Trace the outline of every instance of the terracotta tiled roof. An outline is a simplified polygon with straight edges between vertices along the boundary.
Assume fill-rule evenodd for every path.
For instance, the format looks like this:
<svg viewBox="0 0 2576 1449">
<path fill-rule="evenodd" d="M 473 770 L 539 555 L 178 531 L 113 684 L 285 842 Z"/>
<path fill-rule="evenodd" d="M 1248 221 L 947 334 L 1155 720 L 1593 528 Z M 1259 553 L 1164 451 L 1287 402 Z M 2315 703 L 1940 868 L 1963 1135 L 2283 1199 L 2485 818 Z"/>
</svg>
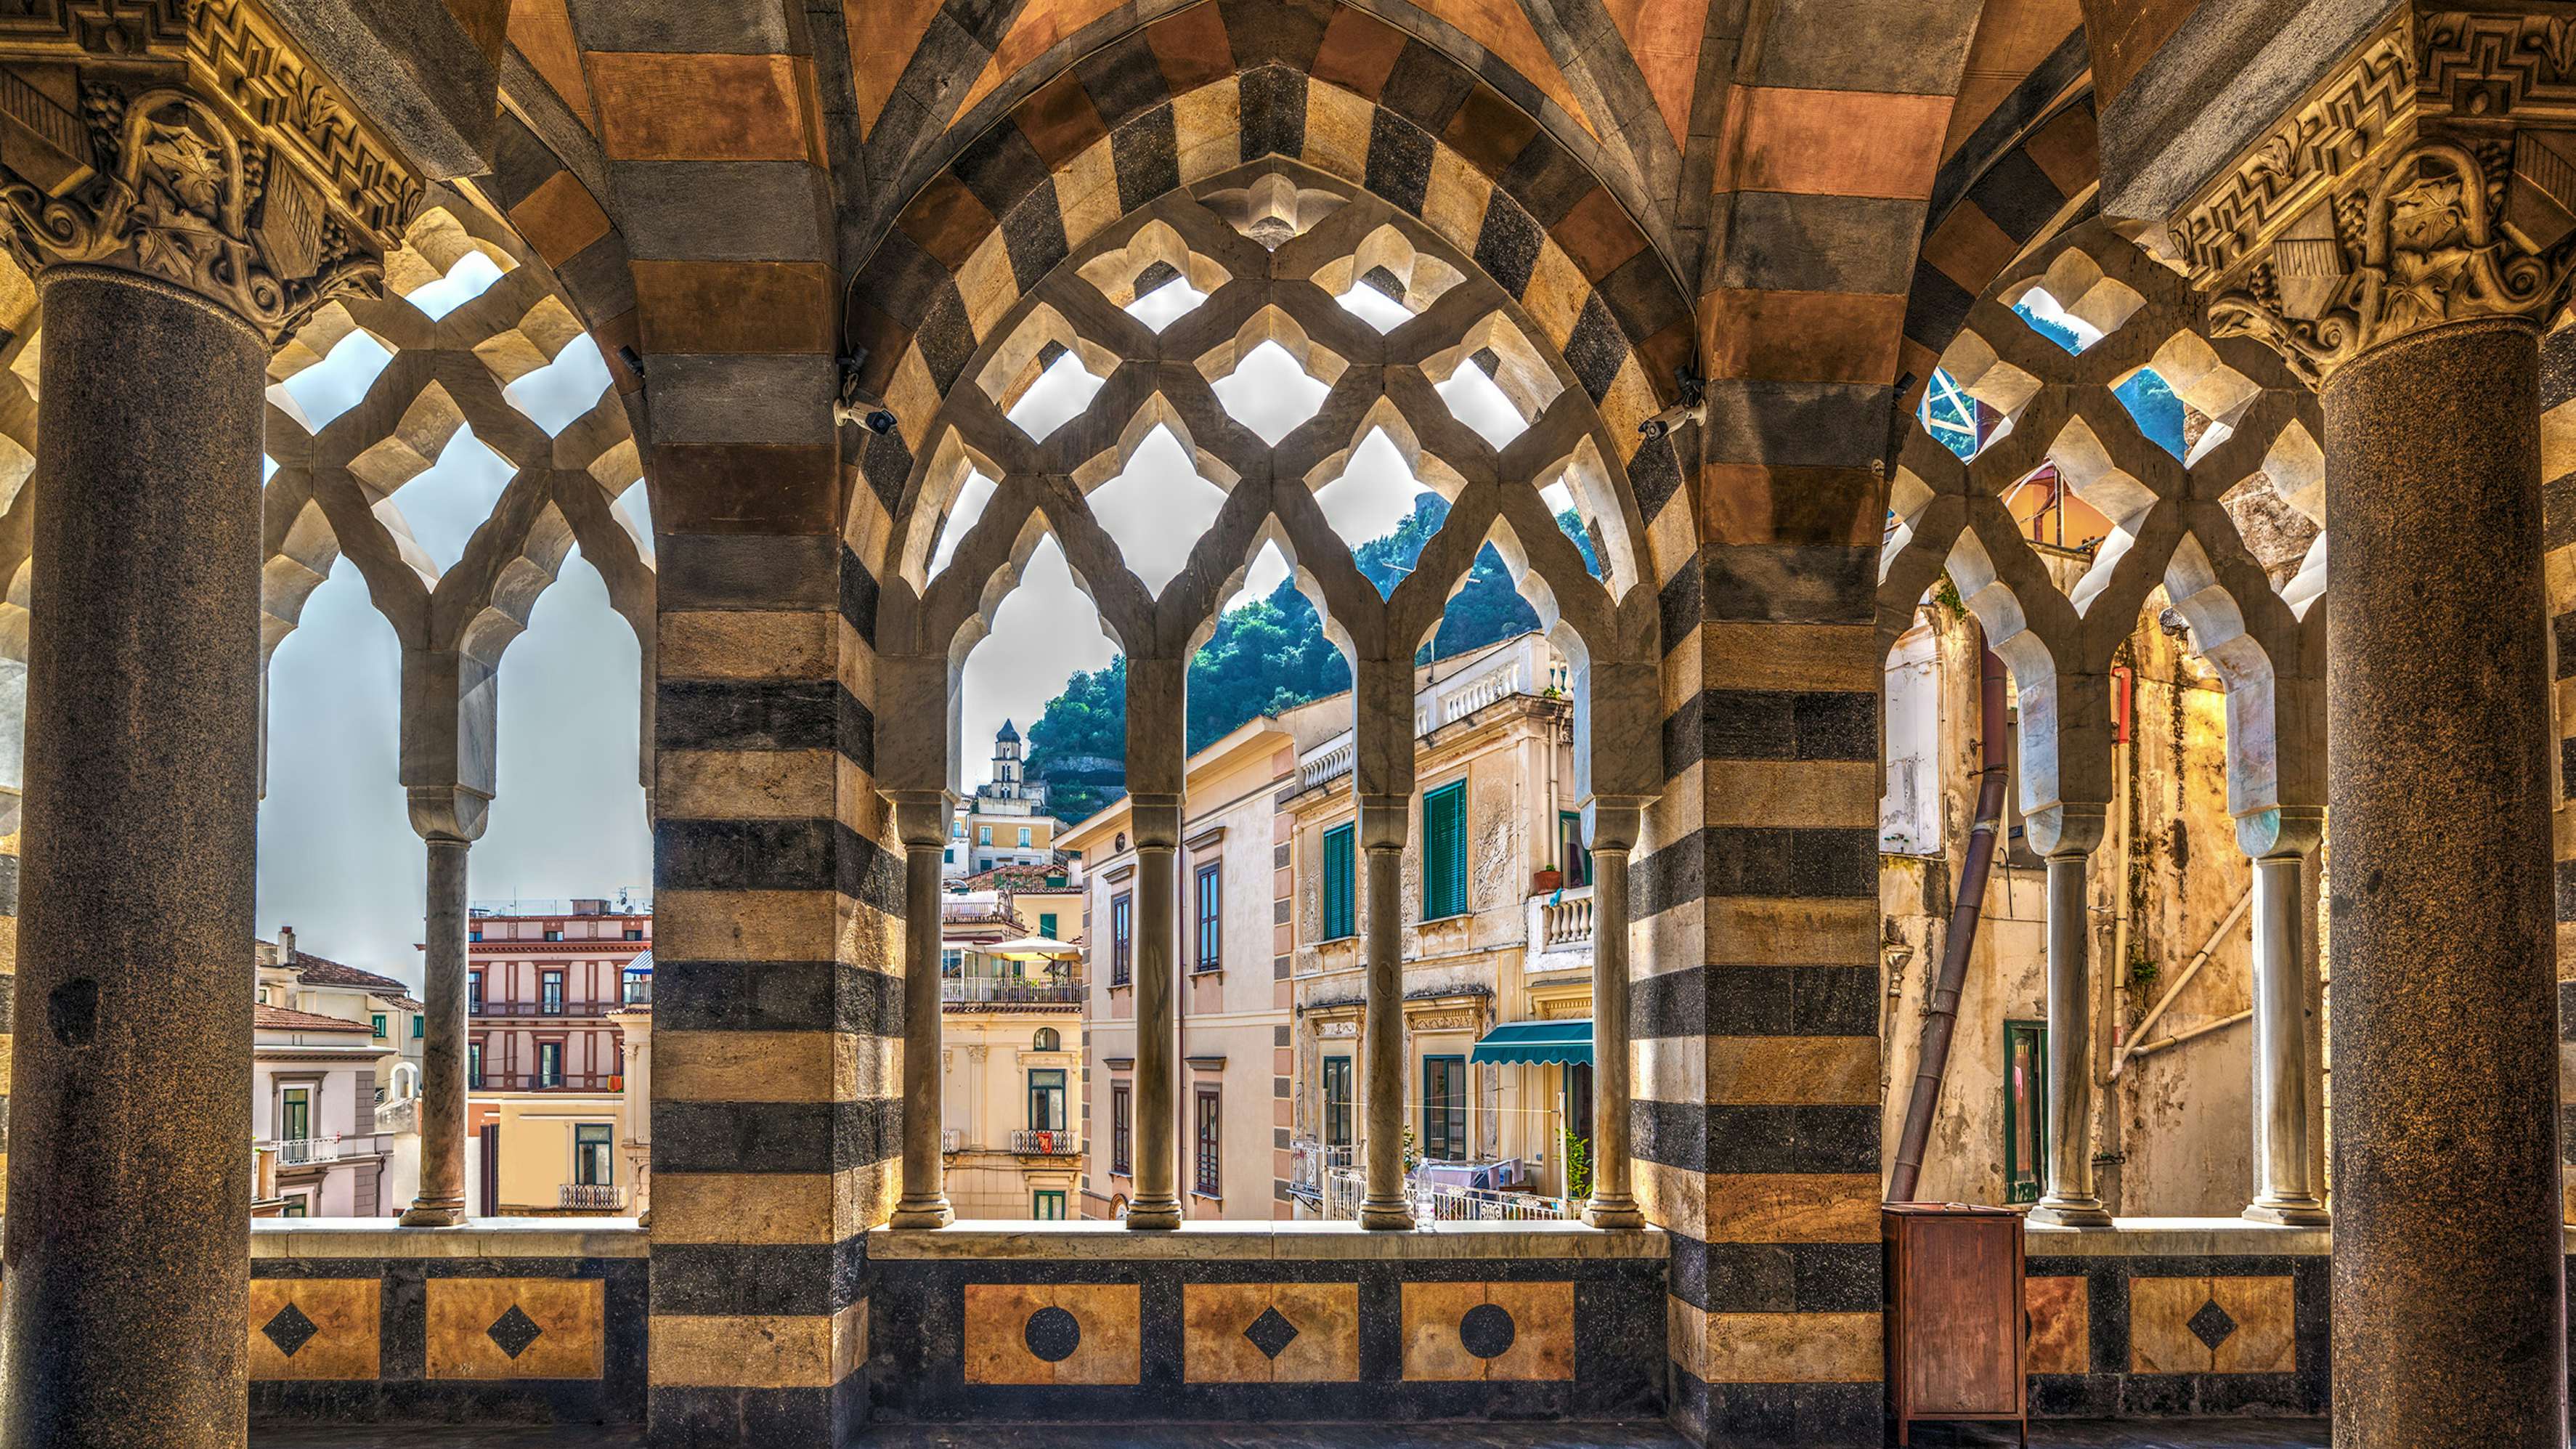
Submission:
<svg viewBox="0 0 2576 1449">
<path fill-rule="evenodd" d="M 376 993 L 398 996 L 408 992 L 408 985 L 398 980 L 306 953 L 298 949 L 282 965 L 297 972 L 300 980 L 308 984 L 363 988 Z"/>
<path fill-rule="evenodd" d="M 336 1031 L 372 1035 L 371 1026 L 326 1016 L 276 1006 L 265 1003 L 254 1003 L 254 1028 L 261 1029 L 308 1031 Z"/>
<path fill-rule="evenodd" d="M 387 996 L 379 993 L 377 998 L 398 1009 L 420 1012 L 426 1010 L 425 1004 L 406 995 L 397 995 Z"/>
</svg>

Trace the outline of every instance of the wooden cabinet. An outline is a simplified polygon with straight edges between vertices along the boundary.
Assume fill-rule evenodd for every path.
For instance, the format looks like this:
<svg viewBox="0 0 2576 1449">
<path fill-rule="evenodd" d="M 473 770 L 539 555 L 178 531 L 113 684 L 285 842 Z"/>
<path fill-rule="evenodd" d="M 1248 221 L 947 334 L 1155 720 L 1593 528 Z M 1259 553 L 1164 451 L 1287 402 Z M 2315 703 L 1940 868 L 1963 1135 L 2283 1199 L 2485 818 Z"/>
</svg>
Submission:
<svg viewBox="0 0 2576 1449">
<path fill-rule="evenodd" d="M 1891 1424 L 1897 1445 L 1908 1445 L 1913 1421 L 2013 1421 L 2027 1444 L 2023 1219 L 2008 1209 L 1957 1204 L 1888 1204 L 1883 1209 L 1886 1381 Z"/>
</svg>

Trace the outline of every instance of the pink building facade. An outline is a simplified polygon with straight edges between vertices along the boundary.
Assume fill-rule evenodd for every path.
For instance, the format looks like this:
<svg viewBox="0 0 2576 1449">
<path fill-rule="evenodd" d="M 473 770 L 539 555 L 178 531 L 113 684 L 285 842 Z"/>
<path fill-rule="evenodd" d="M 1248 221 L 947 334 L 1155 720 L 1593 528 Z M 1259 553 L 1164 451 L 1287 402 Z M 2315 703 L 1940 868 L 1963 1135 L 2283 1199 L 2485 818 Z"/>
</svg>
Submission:
<svg viewBox="0 0 2576 1449">
<path fill-rule="evenodd" d="M 564 909 L 535 912 L 522 903 L 507 913 L 476 908 L 469 919 L 469 1089 L 477 1093 L 552 1091 L 606 1095 L 622 1089 L 625 1066 L 622 1033 L 610 1016 L 650 989 L 639 975 L 631 986 L 627 967 L 650 949 L 650 912 L 622 910 L 603 898 L 546 903 Z"/>
</svg>

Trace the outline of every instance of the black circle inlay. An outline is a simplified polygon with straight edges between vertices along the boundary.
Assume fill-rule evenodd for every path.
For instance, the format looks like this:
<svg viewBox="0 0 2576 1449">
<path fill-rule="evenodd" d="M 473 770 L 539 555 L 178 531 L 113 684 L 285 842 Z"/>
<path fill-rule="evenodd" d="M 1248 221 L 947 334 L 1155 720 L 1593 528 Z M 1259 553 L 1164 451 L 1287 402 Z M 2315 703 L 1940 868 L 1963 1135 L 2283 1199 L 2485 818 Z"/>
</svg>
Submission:
<svg viewBox="0 0 2576 1449">
<path fill-rule="evenodd" d="M 1059 1362 L 1071 1356 L 1080 1344 L 1081 1330 L 1078 1320 L 1069 1311 L 1049 1305 L 1031 1314 L 1024 1328 L 1024 1339 L 1030 1352 L 1045 1362 Z"/>
<path fill-rule="evenodd" d="M 1459 1322 L 1459 1334 L 1464 1347 L 1472 1354 L 1483 1359 L 1496 1358 L 1511 1348 L 1516 1338 L 1516 1325 L 1508 1311 L 1498 1305 L 1487 1303 L 1469 1309 Z"/>
</svg>

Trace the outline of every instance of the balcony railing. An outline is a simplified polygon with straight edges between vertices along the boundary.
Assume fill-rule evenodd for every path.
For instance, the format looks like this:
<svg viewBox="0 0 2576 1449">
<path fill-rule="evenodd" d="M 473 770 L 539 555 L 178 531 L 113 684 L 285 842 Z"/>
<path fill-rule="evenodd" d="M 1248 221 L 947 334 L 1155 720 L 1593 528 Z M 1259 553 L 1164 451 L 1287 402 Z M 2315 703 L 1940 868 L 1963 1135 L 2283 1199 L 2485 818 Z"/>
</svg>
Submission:
<svg viewBox="0 0 2576 1449">
<path fill-rule="evenodd" d="M 1423 1182 L 1418 1174 L 1408 1178 L 1406 1187 L 1416 1221 L 1565 1221 L 1579 1216 L 1579 1206 L 1561 1198 Z M 1360 1201 L 1365 1195 L 1365 1172 L 1359 1167 L 1335 1165 L 1324 1168 L 1319 1198 L 1326 1219 L 1355 1219 Z"/>
<path fill-rule="evenodd" d="M 1319 1192 L 1326 1172 L 1334 1168 L 1349 1169 L 1357 1166 L 1353 1144 L 1327 1145 L 1311 1139 L 1294 1139 L 1291 1144 L 1292 1160 L 1291 1186 Z"/>
<path fill-rule="evenodd" d="M 284 1139 L 275 1143 L 279 1165 L 289 1167 L 335 1162 L 339 1160 L 341 1153 L 341 1142 L 337 1136 L 317 1139 Z"/>
<path fill-rule="evenodd" d="M 627 1007 L 651 1005 L 653 997 L 651 979 L 640 977 L 624 982 L 623 1003 Z"/>
<path fill-rule="evenodd" d="M 524 1001 L 486 1001 L 470 1005 L 469 1014 L 477 1017 L 500 1018 L 580 1018 L 599 1017 L 623 1009 L 624 1003 L 615 1001 L 565 1001 L 551 1008 L 542 1002 Z"/>
<path fill-rule="evenodd" d="M 944 979 L 940 985 L 943 1003 L 1079 1007 L 1084 1001 L 1086 988 L 1079 983 L 1057 984 L 1033 984 L 990 978 Z"/>
<path fill-rule="evenodd" d="M 965 1135 L 963 1129 L 943 1128 L 941 1132 L 941 1152 L 946 1153 L 954 1153 L 963 1150 Z"/>
<path fill-rule="evenodd" d="M 558 1073 L 549 1077 L 536 1072 L 496 1072 L 488 1070 L 469 1080 L 470 1090 L 491 1092 L 554 1091 L 581 1092 L 617 1092 L 623 1089 L 622 1073 Z"/>
<path fill-rule="evenodd" d="M 1588 963 L 1593 941 L 1594 897 L 1590 885 L 1528 897 L 1528 927 L 1532 949 L 1542 953 L 1571 953 L 1576 959 L 1534 962 L 1529 969 L 1540 972 Z"/>
<path fill-rule="evenodd" d="M 1011 1134 L 1011 1151 L 1017 1154 L 1057 1156 L 1077 1155 L 1081 1151 L 1079 1134 L 1071 1129 L 1061 1130 L 1014 1130 Z"/>
<path fill-rule="evenodd" d="M 621 1184 L 560 1184 L 559 1189 L 559 1208 L 622 1211 L 626 1204 L 626 1190 Z"/>
</svg>

